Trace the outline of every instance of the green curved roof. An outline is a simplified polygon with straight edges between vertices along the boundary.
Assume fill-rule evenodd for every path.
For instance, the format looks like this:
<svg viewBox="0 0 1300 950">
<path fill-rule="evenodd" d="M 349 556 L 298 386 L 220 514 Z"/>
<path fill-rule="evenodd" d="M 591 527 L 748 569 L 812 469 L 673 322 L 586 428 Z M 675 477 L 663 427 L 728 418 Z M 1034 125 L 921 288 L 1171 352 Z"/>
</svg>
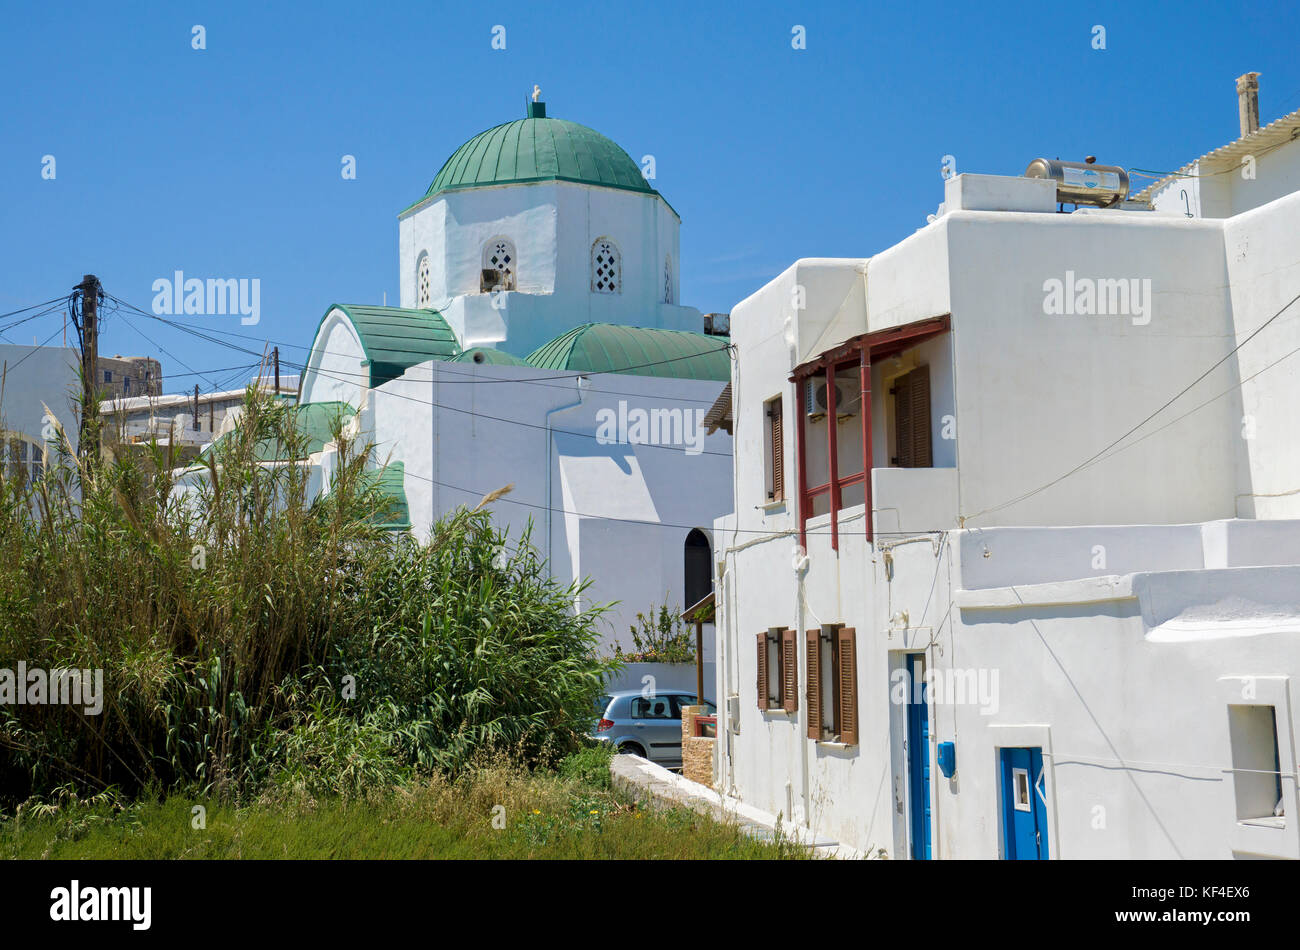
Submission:
<svg viewBox="0 0 1300 950">
<path fill-rule="evenodd" d="M 651 194 L 658 194 L 648 183 L 637 164 L 621 147 L 595 130 L 571 121 L 547 117 L 543 114 L 505 123 L 476 135 L 454 152 L 434 178 L 422 201 L 445 191 L 494 185 L 544 181 L 567 181 Z"/>
<path fill-rule="evenodd" d="M 532 366 L 545 369 L 597 373 L 619 373 L 669 378 L 705 380 L 725 382 L 730 380 L 731 369 L 727 338 L 684 331 L 591 323 L 580 326 L 543 345 L 528 356 L 526 362 Z"/>
<path fill-rule="evenodd" d="M 460 348 L 456 336 L 441 314 L 434 310 L 348 304 L 332 304 L 317 329 L 317 337 L 325 321 L 334 310 L 340 310 L 346 315 L 358 334 L 366 358 L 363 364 L 369 370 L 369 387 L 374 388 L 399 376 L 408 368 L 433 359 L 448 360 L 459 354 Z"/>
<path fill-rule="evenodd" d="M 476 347 L 464 351 L 450 360 L 451 362 L 466 363 L 474 363 L 490 365 L 511 365 L 524 366 L 528 365 L 525 360 L 498 349 L 482 347 Z"/>
<path fill-rule="evenodd" d="M 380 498 L 381 507 L 371 514 L 371 522 L 386 530 L 409 530 L 411 525 L 408 499 L 404 490 L 404 462 L 392 462 L 380 469 L 367 469 L 362 473 L 361 481 L 364 486 L 376 488 Z"/>
<path fill-rule="evenodd" d="M 284 444 L 278 439 L 264 439 L 253 448 L 253 456 L 256 461 L 267 462 L 299 460 L 321 451 L 325 445 L 333 441 L 336 428 L 346 423 L 358 413 L 355 408 L 341 400 L 298 404 L 288 408 L 291 423 L 298 432 L 302 442 L 292 447 Z M 233 433 L 227 432 L 216 439 L 198 456 L 200 460 L 217 456 L 234 437 Z"/>
</svg>

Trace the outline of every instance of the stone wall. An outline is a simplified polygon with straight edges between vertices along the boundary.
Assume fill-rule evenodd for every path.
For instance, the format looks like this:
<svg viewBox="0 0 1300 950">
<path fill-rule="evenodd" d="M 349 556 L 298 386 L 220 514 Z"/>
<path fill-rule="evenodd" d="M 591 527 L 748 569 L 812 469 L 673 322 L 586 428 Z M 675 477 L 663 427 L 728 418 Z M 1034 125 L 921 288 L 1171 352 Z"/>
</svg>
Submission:
<svg viewBox="0 0 1300 950">
<path fill-rule="evenodd" d="M 695 736 L 695 720 L 699 715 L 708 715 L 708 707 L 700 705 L 682 707 L 682 774 L 686 779 L 712 788 L 714 773 L 714 752 L 717 739 Z"/>
</svg>

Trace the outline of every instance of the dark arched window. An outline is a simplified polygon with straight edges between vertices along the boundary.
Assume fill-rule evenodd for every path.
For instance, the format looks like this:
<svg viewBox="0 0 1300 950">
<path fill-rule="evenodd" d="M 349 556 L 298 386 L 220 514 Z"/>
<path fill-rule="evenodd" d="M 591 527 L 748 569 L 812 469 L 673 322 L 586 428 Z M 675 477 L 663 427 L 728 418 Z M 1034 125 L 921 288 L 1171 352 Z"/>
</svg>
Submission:
<svg viewBox="0 0 1300 950">
<path fill-rule="evenodd" d="M 684 549 L 684 599 L 683 608 L 689 607 L 697 603 L 713 590 L 710 546 L 706 536 L 700 529 L 692 529 L 686 538 Z"/>
</svg>

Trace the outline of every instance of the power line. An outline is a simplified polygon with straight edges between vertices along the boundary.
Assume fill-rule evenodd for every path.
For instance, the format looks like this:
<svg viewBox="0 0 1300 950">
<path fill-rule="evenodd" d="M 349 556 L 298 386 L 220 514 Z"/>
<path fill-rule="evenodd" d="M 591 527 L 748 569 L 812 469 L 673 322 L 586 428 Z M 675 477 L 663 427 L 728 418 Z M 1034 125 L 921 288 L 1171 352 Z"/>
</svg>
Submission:
<svg viewBox="0 0 1300 950">
<path fill-rule="evenodd" d="M 14 365 L 8 368 L 7 372 L 13 372 L 19 366 L 38 351 L 42 347 L 43 347 L 58 334 L 62 332 L 62 327 L 58 328 L 48 337 L 15 363 Z"/>
<path fill-rule="evenodd" d="M 67 298 L 62 298 L 55 305 L 34 314 L 16 320 L 0 329 L 0 336 L 23 324 L 47 315 L 64 310 L 67 305 Z"/>
<path fill-rule="evenodd" d="M 517 379 L 505 377 L 499 378 L 485 378 L 448 370 L 451 374 L 465 377 L 463 384 L 528 383 L 538 383 L 569 380 L 594 375 L 594 371 L 575 371 L 567 373 Z M 182 331 L 196 334 L 209 341 L 247 352 L 251 351 L 213 338 L 195 328 L 150 312 L 110 295 L 115 302 L 139 314 L 159 321 Z M 718 352 L 735 350 L 734 344 L 727 343 L 710 350 L 627 366 L 623 370 L 642 369 L 683 361 L 703 358 Z M 210 328 L 209 332 L 314 352 L 311 346 L 269 339 L 232 331 Z M 614 394 L 635 395 L 640 394 L 615 390 L 591 390 Z M 347 356 L 352 355 L 326 350 L 318 350 L 321 354 Z M 440 384 L 451 385 L 459 382 L 439 379 Z M 679 401 L 709 402 L 680 397 Z M 357 373 L 352 375 L 363 377 L 368 374 Z M 305 366 L 301 362 L 290 365 Z"/>
<path fill-rule="evenodd" d="M 7 313 L 0 314 L 0 320 L 28 311 L 54 304 L 61 306 L 67 302 L 69 298 L 67 294 L 41 303 L 31 305 L 11 311 Z"/>
<path fill-rule="evenodd" d="M 554 433 L 571 435 L 584 438 L 598 439 L 595 433 L 549 427 L 545 425 L 508 418 L 447 405 L 397 392 L 388 392 L 386 395 L 428 407 L 518 426 Z M 202 332 L 178 323 L 139 311 L 177 329 L 218 344 L 243 352 L 258 355 L 251 350 L 211 338 Z M 354 381 L 344 377 L 358 374 L 328 371 L 318 368 L 313 371 L 318 376 L 346 383 Z M 681 451 L 679 446 L 648 443 L 636 443 L 641 446 L 658 450 Z M 732 458 L 732 452 L 721 452 L 702 449 L 699 453 L 693 454 L 718 456 Z M 283 360 L 286 364 L 305 372 L 310 368 L 307 364 L 291 360 Z M 575 374 L 565 377 L 552 377 L 576 379 L 589 374 Z M 516 380 L 503 379 L 498 381 L 511 382 Z"/>
<path fill-rule="evenodd" d="M 1089 466 L 1170 406 L 1226 362 L 1300 299 L 1298 294 L 1188 385 L 1130 429 L 1086 460 L 1065 473 L 1041 486 L 1005 502 L 983 510 L 972 515 L 962 516 L 961 522 L 993 513 L 1037 495 Z"/>
</svg>

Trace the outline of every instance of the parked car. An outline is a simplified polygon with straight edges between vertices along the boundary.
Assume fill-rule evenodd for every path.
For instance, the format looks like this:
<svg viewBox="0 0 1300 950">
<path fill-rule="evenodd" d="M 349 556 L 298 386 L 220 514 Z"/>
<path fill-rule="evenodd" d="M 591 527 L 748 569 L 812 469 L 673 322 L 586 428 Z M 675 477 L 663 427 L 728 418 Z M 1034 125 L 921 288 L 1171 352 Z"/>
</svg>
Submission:
<svg viewBox="0 0 1300 950">
<path fill-rule="evenodd" d="M 636 689 L 603 694 L 595 703 L 599 719 L 591 734 L 597 740 L 611 743 L 619 752 L 639 755 L 667 768 L 682 768 L 682 746 L 681 725 L 682 707 L 698 704 L 694 693 L 678 691 L 659 691 L 646 695 Z M 704 703 L 710 715 L 716 714 L 716 705 L 706 699 Z"/>
</svg>

